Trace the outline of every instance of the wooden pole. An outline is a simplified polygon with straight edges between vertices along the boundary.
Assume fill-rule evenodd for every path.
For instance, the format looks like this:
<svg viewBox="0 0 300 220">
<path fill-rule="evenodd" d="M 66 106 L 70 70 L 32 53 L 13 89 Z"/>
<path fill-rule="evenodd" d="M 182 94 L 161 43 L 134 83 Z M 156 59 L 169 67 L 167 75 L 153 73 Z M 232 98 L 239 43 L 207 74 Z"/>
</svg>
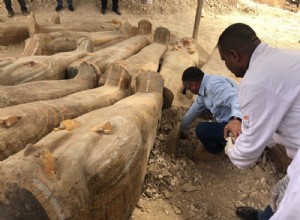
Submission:
<svg viewBox="0 0 300 220">
<path fill-rule="evenodd" d="M 196 15 L 195 17 L 195 21 L 193 33 L 193 38 L 196 42 L 198 37 L 198 32 L 200 23 L 201 15 L 202 11 L 203 3 L 204 0 L 198 0 Z"/>
</svg>

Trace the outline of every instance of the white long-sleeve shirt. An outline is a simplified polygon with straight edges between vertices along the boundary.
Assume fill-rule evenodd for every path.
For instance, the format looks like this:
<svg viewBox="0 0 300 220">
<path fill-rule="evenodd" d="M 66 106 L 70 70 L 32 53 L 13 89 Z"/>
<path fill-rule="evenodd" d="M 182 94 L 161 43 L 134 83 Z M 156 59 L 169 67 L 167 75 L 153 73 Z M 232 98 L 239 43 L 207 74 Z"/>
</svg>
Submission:
<svg viewBox="0 0 300 220">
<path fill-rule="evenodd" d="M 300 216 L 300 211 L 299 207 L 300 201 L 300 151 L 298 151 L 292 162 L 288 168 L 287 172 L 289 177 L 289 182 L 283 198 L 280 203 L 278 209 L 272 217 L 271 220 L 298 220 Z"/>
<path fill-rule="evenodd" d="M 241 111 L 243 116 L 242 129 L 242 133 L 237 139 L 234 146 L 229 152 L 229 157 L 232 162 L 240 168 L 247 168 L 258 159 L 266 146 L 272 139 L 276 142 L 285 146 L 289 157 L 293 158 L 300 146 L 300 51 L 294 50 L 287 50 L 271 48 L 267 44 L 261 43 L 255 50 L 251 58 L 248 69 L 240 84 L 239 97 Z"/>
</svg>

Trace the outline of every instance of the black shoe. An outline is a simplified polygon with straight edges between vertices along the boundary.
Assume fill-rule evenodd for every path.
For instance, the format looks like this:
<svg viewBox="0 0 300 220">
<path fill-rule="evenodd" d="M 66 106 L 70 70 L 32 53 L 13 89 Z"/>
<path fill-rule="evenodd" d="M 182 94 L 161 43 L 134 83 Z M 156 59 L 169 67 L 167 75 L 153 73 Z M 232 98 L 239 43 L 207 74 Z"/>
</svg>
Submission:
<svg viewBox="0 0 300 220">
<path fill-rule="evenodd" d="M 105 15 L 106 11 L 105 9 L 102 9 L 101 13 L 104 15 Z"/>
<path fill-rule="evenodd" d="M 12 18 L 10 17 L 14 16 L 15 13 L 12 9 L 11 11 L 7 11 L 7 17 Z"/>
<path fill-rule="evenodd" d="M 55 9 L 57 12 L 63 9 L 63 6 L 61 5 L 57 5 Z"/>
<path fill-rule="evenodd" d="M 113 10 L 117 15 L 121 15 L 121 13 L 117 10 Z"/>
<path fill-rule="evenodd" d="M 68 6 L 69 10 L 73 12 L 74 11 L 74 7 L 71 5 Z"/>
<path fill-rule="evenodd" d="M 237 207 L 236 210 L 236 214 L 240 219 L 245 220 L 258 220 L 258 215 L 259 211 L 258 210 L 253 208 L 254 207 L 250 207 L 244 206 L 246 207 Z"/>
</svg>

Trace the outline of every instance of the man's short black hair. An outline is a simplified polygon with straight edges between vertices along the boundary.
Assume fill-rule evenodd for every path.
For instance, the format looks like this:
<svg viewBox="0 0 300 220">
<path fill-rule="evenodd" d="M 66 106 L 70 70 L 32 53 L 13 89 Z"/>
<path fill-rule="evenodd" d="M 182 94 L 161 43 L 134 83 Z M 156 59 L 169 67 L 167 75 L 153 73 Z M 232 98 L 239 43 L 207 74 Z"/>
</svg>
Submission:
<svg viewBox="0 0 300 220">
<path fill-rule="evenodd" d="M 226 28 L 220 36 L 218 42 L 218 46 L 220 50 L 224 53 L 227 53 L 230 49 L 234 49 L 247 50 L 247 46 L 251 45 L 251 43 L 257 40 L 259 40 L 254 30 L 249 26 L 245 24 L 241 23 L 235 23 Z"/>
<path fill-rule="evenodd" d="M 204 76 L 204 72 L 202 72 L 202 70 L 196 67 L 190 67 L 188 68 L 183 72 L 182 79 L 183 82 L 198 82 L 202 81 L 202 80 Z"/>
</svg>

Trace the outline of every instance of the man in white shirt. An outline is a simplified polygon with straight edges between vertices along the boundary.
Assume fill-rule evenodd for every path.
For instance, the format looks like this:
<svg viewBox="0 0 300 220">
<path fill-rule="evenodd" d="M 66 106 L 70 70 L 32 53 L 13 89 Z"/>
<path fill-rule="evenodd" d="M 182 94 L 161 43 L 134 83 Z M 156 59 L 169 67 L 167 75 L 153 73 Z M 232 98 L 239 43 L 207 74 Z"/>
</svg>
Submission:
<svg viewBox="0 0 300 220">
<path fill-rule="evenodd" d="M 211 112 L 216 122 L 202 122 L 197 125 L 196 130 L 196 134 L 205 149 L 198 147 L 190 155 L 193 159 L 205 161 L 214 160 L 225 158 L 224 149 L 226 142 L 224 138 L 224 127 L 229 124 L 236 136 L 241 132 L 241 114 L 238 102 L 238 95 L 237 91 L 238 87 L 236 83 L 229 79 L 221 76 L 206 74 L 196 67 L 190 67 L 185 70 L 182 76 L 183 85 L 186 89 L 191 91 L 194 94 L 198 95 L 192 106 L 189 109 L 182 121 L 180 130 L 183 131 L 200 115 L 207 109 Z"/>
<path fill-rule="evenodd" d="M 228 155 L 231 161 L 239 168 L 247 168 L 258 159 L 268 144 L 272 142 L 276 142 L 285 146 L 288 156 L 293 158 L 300 146 L 300 51 L 295 50 L 275 49 L 260 41 L 253 29 L 247 25 L 241 23 L 237 23 L 226 28 L 219 38 L 218 46 L 222 60 L 224 60 L 227 68 L 237 76 L 243 78 L 240 85 L 239 96 L 240 106 L 242 114 L 242 132 L 237 138 L 232 148 L 227 149 Z M 231 132 L 231 128 L 225 126 L 225 137 Z M 257 218 L 255 219 L 269 219 L 271 217 Z M 245 219 L 254 219 L 252 218 L 242 218 Z"/>
<path fill-rule="evenodd" d="M 300 151 L 298 151 L 292 162 L 288 168 L 287 172 L 289 177 L 289 181 L 288 186 L 277 210 L 271 219 L 274 220 L 298 220 L 300 215 L 299 205 L 300 203 Z"/>
</svg>

